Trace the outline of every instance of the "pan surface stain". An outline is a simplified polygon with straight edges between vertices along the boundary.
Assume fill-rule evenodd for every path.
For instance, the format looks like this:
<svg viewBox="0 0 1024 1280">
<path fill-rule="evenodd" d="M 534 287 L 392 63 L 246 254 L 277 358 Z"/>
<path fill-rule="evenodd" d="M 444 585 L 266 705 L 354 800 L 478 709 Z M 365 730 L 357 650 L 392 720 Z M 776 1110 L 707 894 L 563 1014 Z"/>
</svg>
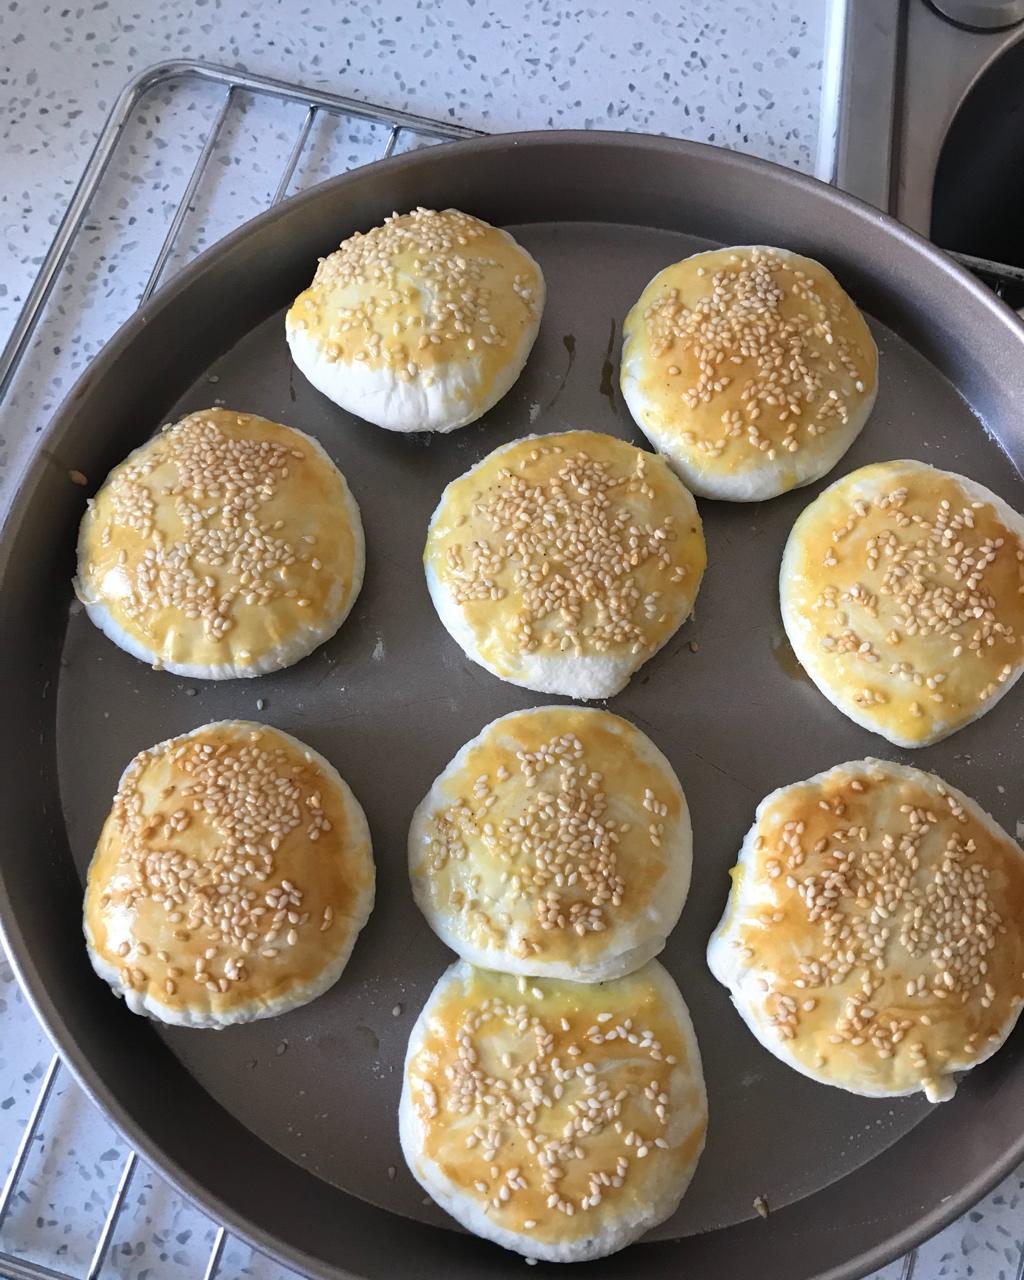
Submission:
<svg viewBox="0 0 1024 1280">
<path fill-rule="evenodd" d="M 778 666 L 786 675 L 793 679 L 804 681 L 810 681 L 806 671 L 796 655 L 784 630 L 781 630 L 773 636 L 771 643 L 772 652 Z"/>
<path fill-rule="evenodd" d="M 611 407 L 615 410 L 615 386 L 613 354 L 616 339 L 617 323 L 614 317 L 610 320 L 610 328 L 608 342 L 603 362 L 599 387 L 599 393 L 608 400 Z"/>
<path fill-rule="evenodd" d="M 562 336 L 562 342 L 568 354 L 568 359 L 560 381 L 557 388 L 545 407 L 550 408 L 562 393 L 574 363 L 576 351 L 576 339 L 574 334 L 567 334 Z"/>
<path fill-rule="evenodd" d="M 380 1042 L 379 1038 L 372 1028 L 364 1024 L 357 1024 L 356 1029 L 374 1053 L 378 1052 L 380 1047 Z"/>
</svg>

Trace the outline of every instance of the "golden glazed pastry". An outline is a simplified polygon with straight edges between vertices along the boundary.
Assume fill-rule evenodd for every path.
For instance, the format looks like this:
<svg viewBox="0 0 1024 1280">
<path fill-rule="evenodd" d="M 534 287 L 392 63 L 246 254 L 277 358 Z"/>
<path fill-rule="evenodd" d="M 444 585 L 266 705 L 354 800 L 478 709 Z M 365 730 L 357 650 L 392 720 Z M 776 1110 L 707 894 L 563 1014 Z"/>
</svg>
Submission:
<svg viewBox="0 0 1024 1280">
<path fill-rule="evenodd" d="M 424 557 L 428 588 L 442 623 L 471 659 L 511 684 L 586 700 L 608 697 L 620 691 L 634 672 L 659 650 L 691 614 L 707 559 L 702 528 L 693 498 L 663 460 L 614 437 L 589 430 L 522 438 L 496 450 L 447 487 L 430 523 Z"/>
<path fill-rule="evenodd" d="M 621 1249 L 676 1211 L 704 1147 L 707 1111 L 700 1057 L 689 1016 L 675 983 L 657 962 L 602 987 L 510 976 L 475 968 L 460 960 L 441 977 L 413 1029 L 407 1054 L 399 1117 L 402 1148 L 411 1172 L 437 1203 L 470 1231 L 534 1259 L 563 1262 L 595 1259 Z"/>
<path fill-rule="evenodd" d="M 796 520 L 783 556 L 780 583 L 782 617 L 794 652 L 821 692 L 852 720 L 903 747 L 919 747 L 938 741 L 988 712 L 1024 672 L 1024 519 L 993 493 L 969 479 L 912 460 L 871 464 L 844 477 L 823 492 Z"/>
<path fill-rule="evenodd" d="M 185 1027 L 218 1027 L 273 1016 L 313 1000 L 338 980 L 374 902 L 374 869 L 369 834 L 362 808 L 332 766 L 309 747 L 277 729 L 249 722 L 221 720 L 140 752 L 124 772 L 88 872 L 83 925 L 92 965 L 133 1011 Z"/>
<path fill-rule="evenodd" d="M 189 415 L 165 429 L 115 467 L 89 505 L 80 527 L 75 589 L 93 622 L 122 649 L 154 666 L 185 676 L 216 679 L 259 675 L 294 664 L 334 634 L 346 618 L 362 585 L 365 555 L 361 514 L 342 474 L 317 442 L 297 430 L 248 414 L 214 408 Z"/>
<path fill-rule="evenodd" d="M 492 722 L 460 751 L 434 783 L 414 815 L 409 836 L 409 865 L 414 897 L 434 931 L 463 958 L 493 970 L 598 983 L 631 972 L 661 951 L 682 910 L 690 880 L 692 841 L 687 803 L 673 768 L 653 743 L 630 723 L 608 712 L 569 706 L 551 706 L 511 713 Z"/>
<path fill-rule="evenodd" d="M 356 233 L 320 262 L 311 286 L 298 296 L 286 316 L 286 336 L 295 363 L 313 386 L 341 407 L 381 427 L 398 432 L 431 431 L 448 432 L 476 420 L 503 397 L 517 380 L 536 338 L 545 301 L 545 282 L 539 264 L 508 233 L 460 211 L 420 209 L 393 215 L 367 233 Z"/>
<path fill-rule="evenodd" d="M 845 764 L 772 793 L 762 802 L 740 852 L 725 913 L 709 944 L 708 964 L 759 1041 L 784 1062 L 813 1079 L 867 1096 L 889 1097 L 923 1091 L 932 1102 L 952 1097 L 957 1075 L 984 1061 L 1001 1046 L 1017 1021 L 1024 996 L 1024 853 L 978 805 L 931 773 L 870 758 Z"/>
<path fill-rule="evenodd" d="M 621 378 L 622 395 L 641 430 L 697 496 L 757 502 L 818 479 L 832 469 L 853 442 L 869 416 L 877 392 L 877 350 L 862 314 L 828 270 L 820 263 L 784 249 L 748 245 L 699 253 L 665 268 L 649 283 L 625 320 Z"/>
</svg>

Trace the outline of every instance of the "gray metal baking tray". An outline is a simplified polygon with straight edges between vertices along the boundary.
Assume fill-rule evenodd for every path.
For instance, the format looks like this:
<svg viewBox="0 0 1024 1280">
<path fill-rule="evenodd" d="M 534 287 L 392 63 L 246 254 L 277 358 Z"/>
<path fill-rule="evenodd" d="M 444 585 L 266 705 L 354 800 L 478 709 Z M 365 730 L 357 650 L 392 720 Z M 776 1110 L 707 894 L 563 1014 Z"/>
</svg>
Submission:
<svg viewBox="0 0 1024 1280">
<path fill-rule="evenodd" d="M 445 483 L 499 444 L 527 432 L 586 426 L 641 441 L 616 390 L 621 319 L 648 278 L 669 261 L 714 243 L 782 243 L 826 261 L 868 313 L 882 353 L 880 395 L 871 422 L 838 471 L 881 458 L 911 456 L 967 472 L 1022 508 L 1024 327 L 1006 308 L 941 253 L 876 212 L 816 182 L 756 160 L 694 144 L 625 135 L 547 133 L 462 142 L 381 162 L 290 200 L 218 244 L 145 305 L 96 360 L 61 409 L 4 527 L 0 555 L 2 801 L 8 836 L 0 851 L 0 916 L 19 975 L 69 1065 L 137 1148 L 195 1200 L 261 1248 L 318 1277 L 519 1275 L 518 1259 L 455 1230 L 404 1172 L 394 1120 L 407 1030 L 449 956 L 416 913 L 405 876 L 405 833 L 414 806 L 455 750 L 496 714 L 550 700 L 507 686 L 466 661 L 433 616 L 419 563 L 427 520 Z M 705 1060 L 711 1111 L 708 1149 L 682 1209 L 646 1243 L 588 1269 L 596 1275 L 732 1277 L 753 1264 L 766 1279 L 852 1278 L 883 1263 L 958 1214 L 1024 1156 L 1022 1036 L 970 1077 L 951 1104 L 857 1099 L 797 1077 L 755 1044 L 706 970 L 702 953 L 727 891 L 726 873 L 759 798 L 775 786 L 865 753 L 911 759 L 839 716 L 802 676 L 784 641 L 776 601 L 776 568 L 790 523 L 821 484 L 757 506 L 701 503 L 710 555 L 696 617 L 610 705 L 645 728 L 675 764 L 695 820 L 695 866 L 690 900 L 663 956 L 690 1004 Z M 91 974 L 79 934 L 81 878 L 122 766 L 137 749 L 206 720 L 234 715 L 266 719 L 304 738 L 334 761 L 368 810 L 379 869 L 378 905 L 340 984 L 320 1000 L 283 1018 L 214 1034 L 159 1029 L 129 1015 Z M 216 400 L 293 424 L 317 436 L 343 469 L 363 509 L 368 545 L 367 585 L 337 638 L 295 668 L 254 682 L 203 684 L 151 671 L 111 646 L 71 603 L 74 536 L 86 492 L 68 477 L 81 471 L 95 488 L 110 467 L 165 421 Z M 550 294 L 540 338 L 520 383 L 484 420 L 447 438 L 397 438 L 347 416 L 315 393 L 289 365 L 281 314 L 322 255 L 349 233 L 416 204 L 459 206 L 513 230 L 544 266 Z M 1022 699 L 1011 695 L 980 722 L 912 759 L 966 789 L 1012 829 L 1021 797 Z M 753 1208 L 760 1195 L 772 1208 L 766 1221 Z"/>
</svg>

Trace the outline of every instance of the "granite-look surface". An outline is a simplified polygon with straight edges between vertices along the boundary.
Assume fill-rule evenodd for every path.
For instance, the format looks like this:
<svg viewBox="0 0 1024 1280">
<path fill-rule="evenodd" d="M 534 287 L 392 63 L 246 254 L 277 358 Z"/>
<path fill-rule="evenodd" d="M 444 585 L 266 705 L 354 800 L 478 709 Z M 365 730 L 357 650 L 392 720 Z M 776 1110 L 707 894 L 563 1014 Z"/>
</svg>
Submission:
<svg viewBox="0 0 1024 1280">
<path fill-rule="evenodd" d="M 135 3 L 106 0 L 72 6 L 11 0 L 0 12 L 0 231 L 5 268 L 0 273 L 0 342 L 6 337 L 113 99 L 129 76 L 146 65 L 173 57 L 201 57 L 492 131 L 565 126 L 657 131 L 736 147 L 807 170 L 813 168 L 824 41 L 824 6 L 796 0 L 689 0 L 685 5 L 573 6 L 554 0 L 522 0 L 503 17 L 482 0 L 348 4 L 248 5 L 238 0 Z M 224 94 L 209 86 L 165 87 L 142 103 L 123 140 L 8 403 L 0 411 L 0 504 L 25 464 L 50 413 L 108 336 L 134 309 L 167 225 Z M 0 1247 L 82 1275 L 128 1153 L 124 1144 L 63 1072 L 0 1234 Z M 304 112 L 243 97 L 236 103 L 168 272 L 268 204 Z M 217 1227 L 142 1165 L 134 1175 L 101 1277 L 161 1280 L 202 1276 Z M 1024 1179 L 1016 1173 L 973 1212 L 919 1251 L 912 1270 L 916 1280 L 1019 1280 Z M 32 1106 L 52 1051 L 0 955 L 0 1182 Z M 379 155 L 387 133 L 376 126 L 320 120 L 292 185 L 295 190 Z M 281 1280 L 290 1273 L 229 1239 L 219 1275 Z M 896 1262 L 877 1280 L 907 1280 L 908 1266 Z"/>
<path fill-rule="evenodd" d="M 365 3 L 250 4 L 242 0 L 137 3 L 101 0 L 75 5 L 12 0 L 0 10 L 0 169 L 0 249 L 0 340 L 5 338 L 89 154 L 94 138 L 125 80 L 144 66 L 173 57 L 205 58 L 492 131 L 563 126 L 657 131 L 734 146 L 806 169 L 813 167 L 824 31 L 824 5 L 791 0 L 690 0 L 684 5 L 654 3 L 583 5 L 527 0 L 507 8 L 475 0 L 369 0 Z M 0 485 L 20 471 L 37 433 L 105 337 L 130 314 L 202 140 L 201 129 L 220 105 L 220 90 L 159 93 L 133 124 L 81 246 L 57 288 L 37 359 L 29 361 L 0 422 Z M 214 162 L 223 203 L 206 232 L 210 239 L 261 210 L 272 193 L 303 112 L 260 104 Z M 365 128 L 351 139 L 319 139 L 313 162 L 298 185 L 375 155 Z"/>
</svg>

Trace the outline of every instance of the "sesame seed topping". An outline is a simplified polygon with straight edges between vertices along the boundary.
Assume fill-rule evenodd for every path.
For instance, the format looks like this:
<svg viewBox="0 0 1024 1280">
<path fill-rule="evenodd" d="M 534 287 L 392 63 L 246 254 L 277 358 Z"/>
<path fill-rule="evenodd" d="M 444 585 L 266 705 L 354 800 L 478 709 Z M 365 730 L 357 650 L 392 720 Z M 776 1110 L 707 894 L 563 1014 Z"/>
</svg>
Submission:
<svg viewBox="0 0 1024 1280">
<path fill-rule="evenodd" d="M 991 504 L 974 502 L 960 477 L 913 462 L 878 463 L 850 474 L 814 502 L 795 525 L 787 555 L 790 568 L 782 597 L 786 626 L 798 658 L 841 708 L 867 717 L 886 736 L 923 744 L 973 718 L 1000 686 L 1013 678 L 1024 664 L 1024 565 L 1017 554 L 1023 542 Z"/>
<path fill-rule="evenodd" d="M 765 843 L 743 878 L 743 913 L 726 932 L 740 950 L 735 981 L 751 996 L 755 1017 L 791 1054 L 826 1080 L 856 1088 L 870 1078 L 873 1089 L 891 1082 L 892 1091 L 924 1086 L 926 1080 L 974 1064 L 980 1040 L 1005 1029 L 1024 992 L 1024 942 L 1010 926 L 1024 897 L 1024 855 L 1005 833 L 994 834 L 939 778 L 916 771 L 870 761 L 836 768 L 817 783 L 792 785 L 758 810 L 757 828 Z M 824 809 L 811 799 L 824 794 Z"/>
<path fill-rule="evenodd" d="M 357 532 L 350 527 L 347 488 L 338 470 L 296 431 L 254 416 L 216 409 L 191 414 L 163 431 L 113 471 L 83 519 L 77 590 L 86 602 L 101 602 L 125 628 L 155 653 L 158 667 L 191 661 L 215 667 L 225 663 L 249 664 L 311 624 L 294 610 L 348 597 L 352 586 Z M 320 551 L 320 572 L 313 571 L 307 550 L 296 535 L 305 527 L 328 522 L 330 547 Z M 285 502 L 290 508 L 288 520 L 270 518 Z"/>
<path fill-rule="evenodd" d="M 224 721 L 136 755 L 122 778 L 90 869 L 85 908 L 89 934 L 98 954 L 147 959 L 145 972 L 132 964 L 129 984 L 136 990 L 150 989 L 184 1007 L 223 1010 L 256 1001 L 269 988 L 277 998 L 292 987 L 300 993 L 363 924 L 354 895 L 366 896 L 373 874 L 368 843 L 350 838 L 346 802 L 313 761 L 289 739 L 263 726 Z M 334 844 L 312 856 L 309 829 L 334 832 Z M 346 915 L 346 929 L 324 935 L 338 909 Z"/>
<path fill-rule="evenodd" d="M 702 531 L 693 500 L 663 462 L 619 440 L 589 432 L 568 432 L 503 448 L 449 486 L 429 533 L 427 559 L 483 642 L 489 657 L 514 674 L 530 656 L 622 654 L 636 656 L 638 666 L 689 614 L 706 561 Z"/>
<path fill-rule="evenodd" d="M 606 987 L 600 997 L 612 1015 L 606 1026 L 627 1031 L 630 1038 L 607 1035 L 597 1044 L 589 1032 L 594 1018 L 572 983 L 546 982 L 541 997 L 520 994 L 514 978 L 461 966 L 442 979 L 422 1016 L 423 1042 L 409 1060 L 406 1087 L 422 1126 L 424 1149 L 463 1194 L 488 1206 L 495 1221 L 515 1230 L 538 1233 L 538 1240 L 566 1230 L 565 1219 L 579 1217 L 572 1234 L 588 1232 L 591 1212 L 647 1194 L 681 1158 L 695 1160 L 705 1123 L 703 1102 L 695 1097 L 685 1041 L 673 1014 L 647 969 Z M 682 1066 L 668 1064 L 664 1049 L 671 1048 Z"/>
<path fill-rule="evenodd" d="M 851 419 L 851 401 L 874 385 L 876 357 L 867 326 L 851 301 L 820 263 L 758 247 L 739 251 L 723 250 L 701 256 L 701 267 L 687 260 L 667 268 L 647 287 L 634 312 L 641 320 L 653 368 L 644 381 L 644 397 L 658 404 L 660 420 L 679 426 L 679 443 L 694 452 L 702 467 L 727 454 L 732 468 L 762 468 L 766 461 L 790 457 Z M 625 325 L 630 342 L 638 328 L 632 312 Z"/>
<path fill-rule="evenodd" d="M 489 966 L 545 974 L 553 964 L 572 963 L 581 980 L 633 930 L 656 910 L 670 916 L 672 904 L 664 900 L 666 877 L 678 853 L 685 804 L 677 778 L 651 759 L 651 745 L 631 724 L 604 711 L 552 707 L 503 716 L 466 747 L 435 783 L 429 801 L 419 810 L 410 841 L 413 890 L 429 921 L 444 919 L 446 934 L 462 940 L 474 953 L 487 952 Z M 605 778 L 615 776 L 614 797 L 605 793 Z"/>
<path fill-rule="evenodd" d="M 421 380 L 432 386 L 437 364 L 474 357 L 496 363 L 502 350 L 518 340 L 523 328 L 534 322 L 543 300 L 543 285 L 535 264 L 507 234 L 460 211 L 418 208 L 409 213 L 392 215 L 366 233 L 357 233 L 345 240 L 337 251 L 321 259 L 310 288 L 298 297 L 288 315 L 289 328 L 315 334 L 327 361 L 354 363 L 370 368 L 388 368 L 403 382 Z"/>
</svg>

